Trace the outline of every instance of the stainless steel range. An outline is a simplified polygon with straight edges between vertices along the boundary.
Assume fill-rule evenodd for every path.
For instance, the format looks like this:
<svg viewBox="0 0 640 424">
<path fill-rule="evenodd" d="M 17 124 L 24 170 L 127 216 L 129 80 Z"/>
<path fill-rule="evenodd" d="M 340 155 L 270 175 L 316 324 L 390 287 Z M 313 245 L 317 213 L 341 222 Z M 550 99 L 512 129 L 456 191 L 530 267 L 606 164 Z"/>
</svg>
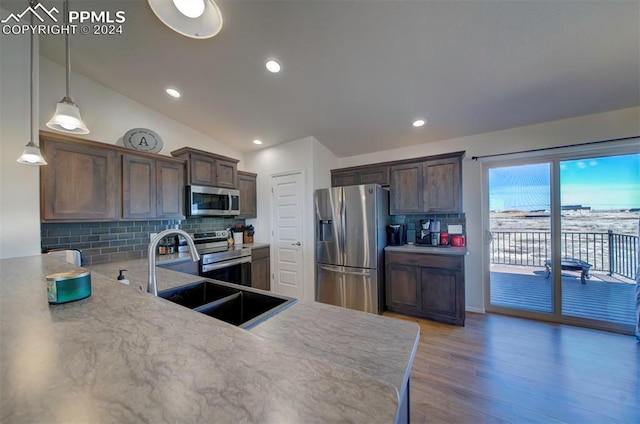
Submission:
<svg viewBox="0 0 640 424">
<path fill-rule="evenodd" d="M 196 233 L 192 235 L 197 251 L 201 255 L 199 274 L 203 277 L 247 286 L 251 286 L 251 249 L 239 246 L 228 246 L 227 241 L 229 237 L 229 232 L 225 230 L 219 230 L 210 232 Z"/>
</svg>

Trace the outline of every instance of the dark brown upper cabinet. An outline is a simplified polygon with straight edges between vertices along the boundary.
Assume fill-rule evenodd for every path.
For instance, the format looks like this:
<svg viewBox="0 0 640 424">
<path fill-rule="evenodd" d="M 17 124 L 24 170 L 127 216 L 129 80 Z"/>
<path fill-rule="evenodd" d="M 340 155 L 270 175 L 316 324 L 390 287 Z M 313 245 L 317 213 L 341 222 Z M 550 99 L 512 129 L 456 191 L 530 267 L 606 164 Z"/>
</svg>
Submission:
<svg viewBox="0 0 640 424">
<path fill-rule="evenodd" d="M 462 185 L 461 164 L 464 151 L 448 155 L 443 155 L 431 158 L 423 158 L 419 161 L 408 161 L 390 166 L 390 214 L 395 215 L 430 213 L 462 213 Z"/>
<path fill-rule="evenodd" d="M 120 185 L 119 168 L 119 151 L 102 147 L 97 143 L 85 143 L 69 137 L 56 134 L 42 132 L 40 140 L 43 155 L 48 165 L 40 167 L 41 217 L 42 221 L 61 221 L 92 220 L 96 221 L 117 220 L 120 212 L 119 189 Z"/>
<path fill-rule="evenodd" d="M 130 154 L 122 154 L 122 217 L 125 219 L 144 219 L 155 218 L 157 215 L 157 190 L 156 163 L 153 159 Z"/>
<path fill-rule="evenodd" d="M 40 137 L 43 153 L 49 164 L 40 168 L 41 186 L 41 218 L 43 222 L 104 221 L 112 221 L 123 219 L 184 218 L 184 160 L 148 153 L 136 152 L 118 146 L 42 131 Z"/>
<path fill-rule="evenodd" d="M 461 157 L 453 157 L 435 160 L 431 160 L 423 162 L 423 203 L 424 211 L 432 213 L 451 212 L 462 212 L 461 160 Z"/>
<path fill-rule="evenodd" d="M 359 166 L 331 170 L 331 183 L 333 187 L 351 185 L 375 183 L 390 187 L 390 214 L 395 215 L 432 213 L 462 213 L 462 168 L 461 163 L 465 152 L 455 152 L 455 153 Z"/>
<path fill-rule="evenodd" d="M 184 211 L 185 187 L 184 180 L 185 167 L 184 163 L 180 163 L 158 160 L 156 164 L 157 198 L 157 217 L 164 219 L 181 219 L 185 218 Z"/>
<path fill-rule="evenodd" d="M 423 191 L 423 164 L 419 162 L 407 164 L 390 166 L 390 212 L 392 215 L 399 214 L 414 214 L 424 212 Z"/>
<path fill-rule="evenodd" d="M 237 218 L 257 218 L 257 174 L 248 172 L 238 171 L 238 188 L 240 192 L 240 214 Z"/>
<path fill-rule="evenodd" d="M 366 166 L 356 167 L 332 170 L 331 175 L 332 187 L 341 186 L 376 183 L 385 186 L 389 185 L 389 165 L 368 165 Z"/>
<path fill-rule="evenodd" d="M 186 181 L 188 185 L 199 185 L 229 188 L 238 188 L 237 171 L 237 164 L 239 160 L 187 147 L 185 147 L 171 152 L 172 156 L 181 158 L 187 161 Z"/>
</svg>

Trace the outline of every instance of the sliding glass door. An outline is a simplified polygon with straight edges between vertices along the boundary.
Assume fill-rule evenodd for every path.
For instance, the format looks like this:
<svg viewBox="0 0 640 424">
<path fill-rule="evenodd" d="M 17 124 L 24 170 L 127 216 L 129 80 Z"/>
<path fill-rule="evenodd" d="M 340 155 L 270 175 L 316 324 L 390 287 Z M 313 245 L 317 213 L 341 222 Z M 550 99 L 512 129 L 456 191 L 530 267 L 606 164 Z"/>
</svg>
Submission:
<svg viewBox="0 0 640 424">
<path fill-rule="evenodd" d="M 498 163 L 485 166 L 489 208 L 485 222 L 489 234 L 487 238 L 488 276 L 486 309 L 492 311 L 631 333 L 635 324 L 635 285 L 638 245 L 638 225 L 640 213 L 640 154 L 606 154 L 563 155 L 538 162 Z"/>
<path fill-rule="evenodd" d="M 635 274 L 637 266 L 638 232 L 638 219 L 640 208 L 640 154 L 632 154 L 559 161 L 561 200 L 561 252 L 562 262 L 561 277 L 562 293 L 561 312 L 563 316 L 602 321 L 610 323 L 631 325 L 635 324 Z"/>
<path fill-rule="evenodd" d="M 549 313 L 553 313 L 553 280 L 544 277 L 544 261 L 551 258 L 551 162 L 490 168 L 488 173 L 489 189 L 489 213 L 491 238 L 490 249 L 490 306 L 500 307 Z"/>
</svg>

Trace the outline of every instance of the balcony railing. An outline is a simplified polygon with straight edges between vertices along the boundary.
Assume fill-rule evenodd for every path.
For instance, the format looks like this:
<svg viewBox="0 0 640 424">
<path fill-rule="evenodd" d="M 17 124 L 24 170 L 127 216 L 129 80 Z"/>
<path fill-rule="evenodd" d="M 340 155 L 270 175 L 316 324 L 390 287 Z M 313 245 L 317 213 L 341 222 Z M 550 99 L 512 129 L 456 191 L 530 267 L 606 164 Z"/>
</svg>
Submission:
<svg viewBox="0 0 640 424">
<path fill-rule="evenodd" d="M 610 275 L 615 274 L 634 280 L 636 276 L 638 248 L 638 236 L 619 234 L 610 231 L 606 233 L 584 232 L 562 232 L 561 237 L 561 256 L 582 260 L 592 265 L 591 270 L 608 272 Z M 492 238 L 490 258 L 492 264 L 499 264 L 543 267 L 545 259 L 551 259 L 551 233 L 534 231 L 528 232 L 499 232 L 492 232 Z"/>
</svg>

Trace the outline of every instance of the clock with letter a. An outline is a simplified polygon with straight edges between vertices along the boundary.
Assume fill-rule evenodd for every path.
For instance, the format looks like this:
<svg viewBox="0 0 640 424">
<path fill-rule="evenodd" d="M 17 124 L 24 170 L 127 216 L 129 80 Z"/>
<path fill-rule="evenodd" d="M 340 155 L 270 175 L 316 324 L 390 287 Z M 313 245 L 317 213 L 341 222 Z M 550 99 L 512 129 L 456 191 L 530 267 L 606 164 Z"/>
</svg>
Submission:
<svg viewBox="0 0 640 424">
<path fill-rule="evenodd" d="M 149 129 L 141 128 L 135 128 L 126 132 L 123 138 L 123 143 L 125 147 L 135 150 L 144 152 L 157 153 L 161 151 L 163 144 L 161 137 L 155 132 Z"/>
</svg>

